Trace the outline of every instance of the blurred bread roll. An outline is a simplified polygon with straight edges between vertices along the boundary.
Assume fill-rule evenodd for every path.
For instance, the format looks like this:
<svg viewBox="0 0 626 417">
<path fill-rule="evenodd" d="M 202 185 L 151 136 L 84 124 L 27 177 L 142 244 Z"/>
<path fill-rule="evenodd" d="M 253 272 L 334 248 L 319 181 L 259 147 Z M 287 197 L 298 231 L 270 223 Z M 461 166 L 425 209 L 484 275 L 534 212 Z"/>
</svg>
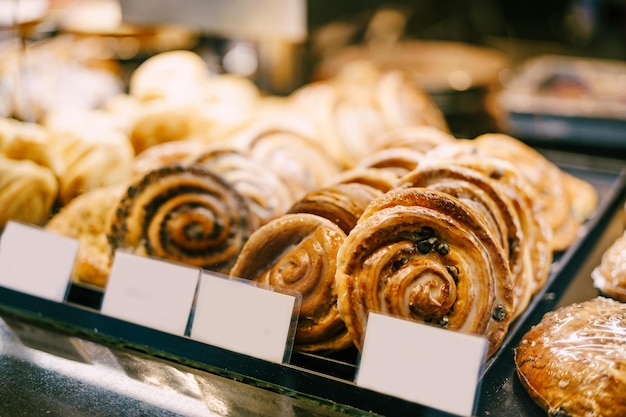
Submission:
<svg viewBox="0 0 626 417">
<path fill-rule="evenodd" d="M 84 132 L 71 132 L 55 134 L 52 142 L 54 147 L 62 157 L 64 168 L 60 180 L 59 200 L 63 206 L 74 198 L 88 191 L 102 187 L 123 184 L 129 181 L 134 157 L 134 151 L 126 135 L 121 132 L 112 129 L 107 130 Z"/>
<path fill-rule="evenodd" d="M 110 186 L 91 190 L 75 198 L 54 215 L 46 225 L 46 230 L 79 240 L 79 248 L 71 277 L 73 281 L 86 283 L 101 287 L 105 287 L 108 280 L 112 261 L 111 250 L 106 237 L 106 231 L 110 220 L 111 212 L 126 189 L 126 186 Z"/>
<path fill-rule="evenodd" d="M 9 158 L 17 160 L 30 160 L 42 166 L 50 169 L 57 175 L 62 169 L 60 158 L 50 147 L 50 140 L 48 132 L 44 127 L 36 123 L 20 121 L 16 119 L 6 118 L 0 118 L 0 152 Z"/>
<path fill-rule="evenodd" d="M 37 225 L 43 225 L 48 219 L 58 194 L 58 182 L 53 172 L 49 169 L 29 160 L 14 160 L 0 154 L 0 229 L 4 228 L 7 222 L 11 220 Z"/>
</svg>

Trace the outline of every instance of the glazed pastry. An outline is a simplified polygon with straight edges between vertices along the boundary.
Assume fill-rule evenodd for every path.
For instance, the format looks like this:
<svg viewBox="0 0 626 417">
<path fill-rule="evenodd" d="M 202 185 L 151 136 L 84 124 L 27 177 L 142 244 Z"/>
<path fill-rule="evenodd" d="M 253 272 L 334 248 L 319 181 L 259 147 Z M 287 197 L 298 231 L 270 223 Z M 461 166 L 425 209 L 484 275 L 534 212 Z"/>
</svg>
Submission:
<svg viewBox="0 0 626 417">
<path fill-rule="evenodd" d="M 327 219 L 338 225 L 342 229 L 346 235 L 349 234 L 366 208 L 373 199 L 381 195 L 384 192 L 365 184 L 353 182 L 354 183 L 340 183 L 326 187 L 320 189 L 309 193 L 299 200 L 289 209 L 288 213 L 307 213 L 314 214 Z"/>
<path fill-rule="evenodd" d="M 238 191 L 247 201 L 250 212 L 255 216 L 254 229 L 285 213 L 295 201 L 294 195 L 286 182 L 272 170 L 238 150 L 226 148 L 217 148 L 206 150 L 195 158 L 194 163 L 201 165 L 222 177 Z"/>
<path fill-rule="evenodd" d="M 611 297 L 622 302 L 626 303 L 626 230 L 622 235 L 615 240 L 605 251 L 602 256 L 600 264 L 594 268 L 591 275 L 595 286 L 603 295 Z"/>
<path fill-rule="evenodd" d="M 129 186 L 117 205 L 108 230 L 108 238 L 113 250 L 126 247 L 139 255 L 146 255 L 204 268 L 216 272 L 227 273 L 251 232 L 250 215 L 244 199 L 234 188 L 219 176 L 199 166 L 168 165 L 150 172 Z"/>
<path fill-rule="evenodd" d="M 514 317 L 518 316 L 527 306 L 534 288 L 533 269 L 523 261 L 525 241 L 521 224 L 518 214 L 513 203 L 502 188 L 501 184 L 478 171 L 462 166 L 456 166 L 452 163 L 426 163 L 402 178 L 398 183 L 398 187 L 422 187 L 447 193 L 457 198 L 477 211 L 507 255 L 512 277 L 515 287 L 515 304 Z"/>
<path fill-rule="evenodd" d="M 29 160 L 12 160 L 0 154 L 0 230 L 4 229 L 8 221 L 12 220 L 37 225 L 43 225 L 48 219 L 50 215 L 58 194 L 58 183 L 54 173 L 50 170 Z"/>
<path fill-rule="evenodd" d="M 81 195 L 72 200 L 50 219 L 44 228 L 48 231 L 79 240 L 79 247 L 71 278 L 76 282 L 87 283 L 102 288 L 106 287 L 110 271 L 112 259 L 106 234 L 113 208 L 125 190 L 125 186 L 112 186 L 92 190 Z"/>
<path fill-rule="evenodd" d="M 565 306 L 544 315 L 541 321 L 527 332 L 515 350 L 515 368 L 520 381 L 534 401 L 553 417 L 623 417 L 626 413 L 626 304 L 607 298 L 597 297 L 590 300 Z"/>
<path fill-rule="evenodd" d="M 294 347 L 296 351 L 325 353 L 343 350 L 353 345 L 352 341 L 337 310 L 335 280 L 337 252 L 347 236 L 338 225 L 322 217 L 310 213 L 284 214 L 254 232 L 246 243 L 236 263 L 230 271 L 231 276 L 252 280 L 302 294 L 302 301 L 297 326 Z"/>
<path fill-rule="evenodd" d="M 514 303 L 512 278 L 506 255 L 475 211 L 457 199 L 443 192 L 421 188 L 400 188 L 389 191 L 371 202 L 339 250 L 336 279 L 339 311 L 356 346 L 361 349 L 368 312 L 380 312 L 420 322 L 430 323 L 445 328 L 485 336 L 488 342 L 488 354 L 494 353 L 507 332 L 513 313 Z"/>
<path fill-rule="evenodd" d="M 307 193 L 329 184 L 340 171 L 340 167 L 318 143 L 295 131 L 272 128 L 271 126 L 255 125 L 241 131 L 238 135 L 231 137 L 230 144 L 245 153 L 258 162 L 277 173 L 289 186 L 296 199 L 300 198 Z"/>
</svg>

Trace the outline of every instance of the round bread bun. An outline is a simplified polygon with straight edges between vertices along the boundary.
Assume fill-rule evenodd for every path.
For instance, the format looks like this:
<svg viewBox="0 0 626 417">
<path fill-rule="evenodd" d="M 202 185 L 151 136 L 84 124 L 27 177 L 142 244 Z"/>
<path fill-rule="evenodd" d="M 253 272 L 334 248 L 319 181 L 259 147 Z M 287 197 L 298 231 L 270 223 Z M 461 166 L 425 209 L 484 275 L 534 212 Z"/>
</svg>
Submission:
<svg viewBox="0 0 626 417">
<path fill-rule="evenodd" d="M 552 417 L 622 417 L 626 415 L 626 305 L 610 298 L 597 297 L 590 300 L 565 306 L 546 314 L 539 323 L 527 332 L 515 350 L 515 366 L 518 377 L 534 401 Z"/>
</svg>

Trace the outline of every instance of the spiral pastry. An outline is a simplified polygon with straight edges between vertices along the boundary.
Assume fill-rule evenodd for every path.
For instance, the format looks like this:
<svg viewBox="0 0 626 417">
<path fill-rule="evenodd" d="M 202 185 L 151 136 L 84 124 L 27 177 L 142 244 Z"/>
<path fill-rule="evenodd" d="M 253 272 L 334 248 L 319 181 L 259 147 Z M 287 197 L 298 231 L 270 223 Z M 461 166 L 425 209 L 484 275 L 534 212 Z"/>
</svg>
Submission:
<svg viewBox="0 0 626 417">
<path fill-rule="evenodd" d="M 325 218 L 335 223 L 347 234 L 351 231 L 366 208 L 373 199 L 383 194 L 383 192 L 368 185 L 356 183 L 340 183 L 319 189 L 308 194 L 298 201 L 289 209 L 289 213 L 308 213 L 317 215 Z"/>
<path fill-rule="evenodd" d="M 424 165 L 402 178 L 399 183 L 398 187 L 422 187 L 445 192 L 459 199 L 481 214 L 481 219 L 485 222 L 508 256 L 508 260 L 515 288 L 515 306 L 514 317 L 518 316 L 527 306 L 534 288 L 533 271 L 530 265 L 525 265 L 523 261 L 523 254 L 525 243 L 523 232 L 517 211 L 510 199 L 502 189 L 501 185 L 480 172 L 469 168 L 452 164 L 431 164 Z"/>
<path fill-rule="evenodd" d="M 390 130 L 377 140 L 376 150 L 391 148 L 411 149 L 423 154 L 443 144 L 453 144 L 457 143 L 457 139 L 445 130 L 433 126 L 421 125 L 416 125 L 412 126 L 407 126 Z"/>
<path fill-rule="evenodd" d="M 501 184 L 501 188 L 511 201 L 519 218 L 525 242 L 522 251 L 525 272 L 530 272 L 532 284 L 526 293 L 518 294 L 518 298 L 530 297 L 541 289 L 549 277 L 553 256 L 553 237 L 552 230 L 545 219 L 541 207 L 536 203 L 539 199 L 536 191 L 514 165 L 502 159 L 480 156 L 465 155 L 454 160 L 455 164 L 471 168 L 481 172 Z M 519 287 L 516 291 L 522 291 L 523 287 Z"/>
<path fill-rule="evenodd" d="M 493 237 L 476 212 L 456 198 L 444 192 L 422 188 L 397 188 L 372 201 L 339 250 L 336 280 L 339 310 L 356 346 L 361 349 L 368 312 L 379 312 L 475 334 L 484 335 L 488 341 L 490 355 L 496 350 L 508 330 L 513 311 L 513 283 L 506 256 L 500 245 Z"/>
<path fill-rule="evenodd" d="M 288 185 L 296 199 L 307 193 L 330 183 L 334 177 L 341 171 L 339 166 L 320 144 L 293 130 L 274 128 L 270 126 L 256 125 L 237 135 L 232 137 L 231 146 L 241 150 L 259 163 L 277 173 Z"/>
<path fill-rule="evenodd" d="M 247 200 L 249 209 L 256 219 L 254 229 L 286 212 L 294 202 L 295 198 L 287 183 L 280 176 L 257 161 L 237 150 L 223 147 L 207 150 L 198 156 L 194 162 L 205 167 L 223 178 L 237 190 Z"/>
<path fill-rule="evenodd" d="M 359 161 L 356 165 L 356 168 L 374 168 L 388 170 L 400 177 L 414 170 L 420 163 L 423 157 L 422 153 L 409 148 L 385 148 L 377 151 Z"/>
<path fill-rule="evenodd" d="M 335 282 L 337 252 L 347 236 L 341 228 L 329 220 L 313 214 L 297 213 L 280 216 L 255 231 L 246 243 L 230 273 L 231 276 L 252 280 L 303 294 L 295 338 L 294 349 L 299 351 L 324 353 L 342 350 L 352 345 L 351 339 L 337 309 Z"/>
<path fill-rule="evenodd" d="M 130 186 L 117 205 L 108 230 L 108 239 L 113 249 L 129 248 L 139 255 L 146 255 L 191 265 L 222 273 L 227 273 L 251 232 L 248 208 L 243 197 L 221 177 L 199 166 L 169 165 L 149 172 Z"/>
</svg>

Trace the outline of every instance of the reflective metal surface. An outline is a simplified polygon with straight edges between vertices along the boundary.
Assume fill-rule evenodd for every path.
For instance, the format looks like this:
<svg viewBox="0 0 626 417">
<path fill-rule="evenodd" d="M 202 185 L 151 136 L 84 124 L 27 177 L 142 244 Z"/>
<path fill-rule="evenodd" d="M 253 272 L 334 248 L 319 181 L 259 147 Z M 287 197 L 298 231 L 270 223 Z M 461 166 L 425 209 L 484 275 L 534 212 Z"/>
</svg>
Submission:
<svg viewBox="0 0 626 417">
<path fill-rule="evenodd" d="M 124 348 L 112 348 L 4 316 L 0 321 L 0 416 L 61 416 L 65 417 L 100 416 L 152 416 L 156 417 L 183 416 L 251 416 L 260 417 L 287 416 L 336 417 L 350 415 L 374 415 L 364 412 L 345 413 L 307 400 L 293 398 L 282 394 L 166 361 Z"/>
</svg>

